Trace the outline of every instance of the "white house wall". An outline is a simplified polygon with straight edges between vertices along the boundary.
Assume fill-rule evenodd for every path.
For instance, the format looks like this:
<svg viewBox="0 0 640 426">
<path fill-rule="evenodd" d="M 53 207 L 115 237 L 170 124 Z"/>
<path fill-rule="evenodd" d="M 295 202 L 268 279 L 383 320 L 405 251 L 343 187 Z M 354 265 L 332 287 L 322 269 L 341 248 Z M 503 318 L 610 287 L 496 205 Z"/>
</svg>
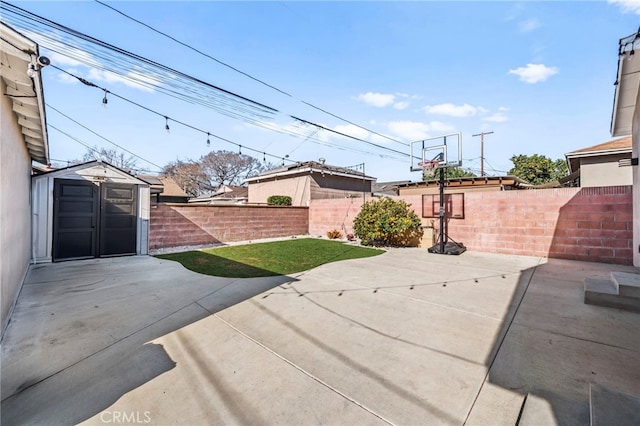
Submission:
<svg viewBox="0 0 640 426">
<path fill-rule="evenodd" d="M 29 265 L 31 256 L 30 192 L 31 159 L 26 147 L 17 119 L 12 109 L 12 101 L 5 94 L 7 89 L 3 80 L 0 86 L 1 93 L 0 106 L 0 295 L 2 330 L 4 330 L 10 313 L 17 297 Z"/>
<path fill-rule="evenodd" d="M 614 186 L 631 185 L 633 181 L 632 167 L 618 167 L 618 160 L 628 158 L 628 154 L 620 154 L 616 156 L 598 157 L 587 157 L 580 159 L 580 187 L 587 187 Z"/>
</svg>

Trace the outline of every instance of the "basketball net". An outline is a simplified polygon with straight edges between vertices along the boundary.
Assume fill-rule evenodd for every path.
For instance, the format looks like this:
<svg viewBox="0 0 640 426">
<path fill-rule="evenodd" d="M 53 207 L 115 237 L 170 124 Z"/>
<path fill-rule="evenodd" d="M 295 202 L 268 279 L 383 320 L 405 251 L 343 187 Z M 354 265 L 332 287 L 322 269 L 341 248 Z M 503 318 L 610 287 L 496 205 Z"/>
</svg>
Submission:
<svg viewBox="0 0 640 426">
<path fill-rule="evenodd" d="M 435 177 L 436 170 L 438 170 L 439 162 L 439 161 L 433 160 L 429 161 L 424 161 L 417 164 L 423 168 L 423 179 L 425 180 L 429 180 Z"/>
</svg>

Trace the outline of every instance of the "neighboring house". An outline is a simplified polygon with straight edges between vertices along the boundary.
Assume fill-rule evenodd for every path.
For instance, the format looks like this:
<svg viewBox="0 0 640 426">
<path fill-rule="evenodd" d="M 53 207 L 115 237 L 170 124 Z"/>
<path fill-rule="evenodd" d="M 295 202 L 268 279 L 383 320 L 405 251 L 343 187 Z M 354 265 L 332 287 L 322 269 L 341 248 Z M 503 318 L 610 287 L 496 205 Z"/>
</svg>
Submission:
<svg viewBox="0 0 640 426">
<path fill-rule="evenodd" d="M 611 125 L 611 133 L 613 137 L 631 136 L 632 151 L 630 165 L 632 171 L 633 215 L 633 265 L 640 267 L 640 167 L 637 162 L 640 154 L 640 54 L 636 54 L 636 47 L 640 53 L 640 31 L 619 40 L 619 54 L 615 87 L 614 102 Z"/>
<path fill-rule="evenodd" d="M 205 204 L 246 204 L 248 201 L 248 187 L 244 186 L 222 185 L 215 193 L 202 195 L 198 197 L 190 199 L 188 203 Z"/>
<path fill-rule="evenodd" d="M 619 161 L 632 158 L 632 143 L 631 136 L 616 139 L 597 145 L 581 149 L 565 154 L 567 161 L 570 174 L 580 171 L 580 187 L 594 187 L 627 185 L 631 185 L 633 179 L 631 167 L 620 167 Z"/>
<path fill-rule="evenodd" d="M 372 190 L 373 196 L 379 197 L 386 196 L 394 196 L 398 195 L 398 189 L 400 185 L 408 184 L 412 182 L 408 180 L 403 181 L 381 182 L 375 182 L 372 186 Z"/>
<path fill-rule="evenodd" d="M 498 191 L 507 190 L 522 189 L 532 186 L 515 176 L 486 176 L 482 177 L 466 177 L 445 179 L 445 193 L 462 193 L 472 191 Z M 439 182 L 435 180 L 430 181 L 414 182 L 398 185 L 398 192 L 400 196 L 409 195 L 439 194 Z"/>
<path fill-rule="evenodd" d="M 40 71 L 37 60 L 39 56 L 38 45 L 3 23 L 0 23 L 0 92 L 0 272 L 0 314 L 3 334 L 31 260 L 31 208 L 30 193 L 32 166 L 32 160 L 46 165 L 49 161 L 49 151 L 46 124 L 45 105 Z"/>
<path fill-rule="evenodd" d="M 151 201 L 153 203 L 186 203 L 191 197 L 177 184 L 173 178 L 165 176 L 136 175 L 136 177 L 146 182 L 150 185 Z"/>
<path fill-rule="evenodd" d="M 150 195 L 148 184 L 124 171 L 102 161 L 92 161 L 37 175 L 32 177 L 33 243 L 33 258 L 35 262 L 44 262 L 101 257 L 142 254 L 148 253 Z"/>
<path fill-rule="evenodd" d="M 371 194 L 372 184 L 376 179 L 361 172 L 346 168 L 327 165 L 319 162 L 310 161 L 281 167 L 264 172 L 257 176 L 245 180 L 248 184 L 248 200 L 250 204 L 266 204 L 269 196 L 276 195 L 286 195 L 292 197 L 292 206 L 308 206 L 311 199 L 320 199 L 354 197 L 362 197 Z"/>
</svg>

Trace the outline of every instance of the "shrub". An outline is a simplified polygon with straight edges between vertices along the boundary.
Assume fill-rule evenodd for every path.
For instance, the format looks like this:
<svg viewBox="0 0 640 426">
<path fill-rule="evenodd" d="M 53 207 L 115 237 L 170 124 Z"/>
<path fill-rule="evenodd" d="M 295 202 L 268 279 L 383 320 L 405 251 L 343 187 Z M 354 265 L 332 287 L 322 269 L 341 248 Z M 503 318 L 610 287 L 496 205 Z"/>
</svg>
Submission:
<svg viewBox="0 0 640 426">
<path fill-rule="evenodd" d="M 292 205 L 292 199 L 290 196 L 284 195 L 273 195 L 268 197 L 267 201 L 268 205 L 290 206 Z"/>
<path fill-rule="evenodd" d="M 344 236 L 342 234 L 339 230 L 335 229 L 333 229 L 327 232 L 327 237 L 330 239 L 340 239 Z"/>
<path fill-rule="evenodd" d="M 420 218 L 410 209 L 410 205 L 402 200 L 394 200 L 389 197 L 365 203 L 353 223 L 355 235 L 360 238 L 363 245 L 390 246 L 409 246 L 416 245 L 423 232 Z"/>
</svg>

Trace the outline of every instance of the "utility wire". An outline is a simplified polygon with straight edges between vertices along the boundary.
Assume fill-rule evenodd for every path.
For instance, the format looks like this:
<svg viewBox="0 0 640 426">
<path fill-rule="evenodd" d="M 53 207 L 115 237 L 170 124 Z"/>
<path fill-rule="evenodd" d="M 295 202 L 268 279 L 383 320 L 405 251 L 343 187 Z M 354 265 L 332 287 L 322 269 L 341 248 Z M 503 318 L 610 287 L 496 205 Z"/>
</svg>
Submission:
<svg viewBox="0 0 640 426">
<path fill-rule="evenodd" d="M 53 21 L 6 2 L 2 0 L 0 8 L 20 16 L 27 17 L 33 20 L 47 25 L 65 33 L 75 36 L 103 47 L 135 59 L 163 70 L 169 72 L 225 94 L 260 108 L 273 112 L 279 112 L 274 108 L 270 107 L 261 103 L 207 82 L 154 61 L 133 53 L 77 31 Z"/>
<path fill-rule="evenodd" d="M 101 135 L 74 119 L 70 117 L 51 105 L 47 103 L 45 103 L 46 106 L 71 121 L 100 138 L 124 151 L 133 156 L 143 161 L 156 167 L 161 170 L 163 167 L 148 160 L 136 154 L 124 147 L 112 141 Z M 93 148 L 87 147 L 89 148 L 93 150 Z M 57 130 L 61 132 L 58 128 Z"/>
<path fill-rule="evenodd" d="M 285 95 L 291 97 L 292 95 L 251 75 L 236 68 L 214 57 L 191 46 L 175 38 L 170 35 L 155 28 L 139 20 L 134 18 L 111 6 L 98 0 L 94 0 L 99 4 L 110 9 L 119 14 L 161 35 L 170 39 L 175 42 L 212 60 L 226 67 L 251 79 Z"/>
<path fill-rule="evenodd" d="M 103 48 L 112 50 L 122 55 L 142 62 L 143 64 L 156 66 L 164 71 L 168 70 L 177 72 L 182 76 L 189 78 L 191 82 L 202 82 L 199 80 L 160 64 L 111 45 L 54 22 L 36 15 L 17 7 L 11 5 L 6 2 L 0 1 L 1 8 L 33 21 L 39 22 L 81 39 L 98 45 Z M 313 126 L 319 127 L 329 132 L 374 146 L 378 148 L 382 149 L 402 155 L 404 157 L 409 156 L 409 154 L 402 152 L 383 146 L 372 143 L 363 139 L 352 136 L 317 124 L 307 120 L 300 121 Z M 252 124 L 271 130 L 279 131 L 254 120 Z M 77 76 L 67 73 L 77 78 L 84 83 L 88 85 L 98 87 L 98 86 L 91 84 L 87 84 L 88 82 Z M 276 109 L 265 105 L 263 106 L 275 112 L 279 112 Z M 352 148 L 342 148 L 338 145 L 333 145 L 339 149 L 348 149 L 355 150 Z M 300 137 L 301 135 L 289 132 L 288 134 Z M 130 78 L 131 71 L 125 75 L 125 78 Z M 274 155 L 269 155 L 275 158 L 282 159 L 282 157 Z M 67 72 L 59 67 L 53 67 L 63 72 Z M 228 142 L 241 147 L 241 145 L 231 141 Z M 129 100 L 121 97 L 122 99 L 135 104 L 135 102 Z M 91 66 L 95 66 L 95 61 L 91 61 Z M 216 86 L 208 85 L 208 87 L 218 88 Z M 181 123 L 188 127 L 194 127 L 188 125 L 185 123 Z M 110 92 L 105 89 L 101 88 L 106 93 Z M 252 150 L 258 153 L 262 151 L 256 150 Z M 18 12 L 10 9 L 15 8 Z M 372 153 L 362 152 L 368 154 L 373 155 Z M 62 44 L 58 40 L 58 45 Z M 65 52 L 60 52 L 61 54 L 65 54 Z M 289 117 L 296 119 L 295 117 L 291 116 Z M 82 59 L 86 61 L 86 57 Z M 224 91 L 227 93 L 232 93 L 230 92 Z M 248 100 L 251 102 L 256 102 L 254 101 Z M 139 103 L 138 106 L 142 107 Z M 194 89 L 195 92 L 198 89 Z M 154 111 L 152 112 L 160 114 Z M 317 142 L 322 143 L 322 141 Z"/>
<path fill-rule="evenodd" d="M 268 87 L 289 97 L 294 97 L 291 94 L 273 85 L 269 84 L 218 59 L 164 32 L 125 13 L 118 9 L 99 0 L 93 0 L 97 3 L 112 10 L 120 15 L 137 23 L 169 39 L 218 63 Z M 408 144 L 375 131 L 369 129 L 328 111 L 303 100 L 299 101 L 308 106 L 333 117 L 376 135 L 408 147 Z"/>
<path fill-rule="evenodd" d="M 131 100 L 106 89 L 81 77 L 79 77 L 60 68 L 54 65 L 50 65 L 50 66 L 75 78 L 84 84 L 90 87 L 94 87 L 104 91 L 110 95 L 115 97 L 165 119 L 166 125 L 168 126 L 169 121 L 176 123 L 208 136 L 221 140 L 234 145 L 240 149 L 245 149 L 260 154 L 284 161 L 289 161 L 293 163 L 299 162 L 290 159 L 258 150 L 217 135 L 209 131 L 206 131 L 195 126 L 179 120 L 170 117 L 153 109 Z M 52 108 L 57 112 L 75 122 L 74 120 L 47 104 L 47 106 Z M 135 154 L 116 144 L 107 140 L 120 148 L 133 155 Z M 162 168 L 162 167 L 150 162 L 149 163 L 157 167 Z M 78 124 L 90 131 L 92 130 L 89 129 L 76 122 Z M 94 132 L 97 136 L 102 137 L 100 136 Z"/>
</svg>

